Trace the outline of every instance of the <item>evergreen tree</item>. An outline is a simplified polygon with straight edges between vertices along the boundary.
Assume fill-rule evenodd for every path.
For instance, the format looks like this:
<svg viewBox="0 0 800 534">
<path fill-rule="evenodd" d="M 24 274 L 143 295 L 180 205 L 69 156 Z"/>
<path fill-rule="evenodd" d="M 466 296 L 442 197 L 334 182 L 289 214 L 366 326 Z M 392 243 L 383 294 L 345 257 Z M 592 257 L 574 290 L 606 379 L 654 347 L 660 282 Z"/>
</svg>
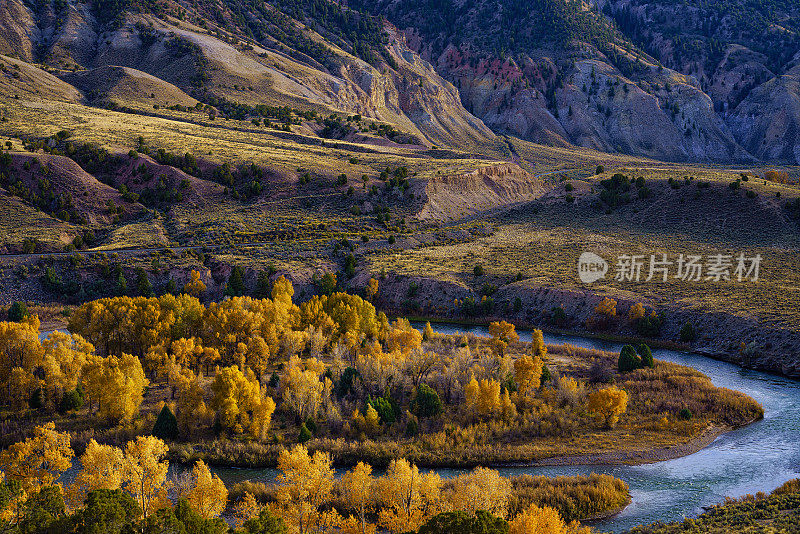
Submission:
<svg viewBox="0 0 800 534">
<path fill-rule="evenodd" d="M 641 343 L 637 348 L 637 352 L 641 359 L 641 365 L 644 369 L 644 367 L 654 368 L 654 362 L 652 352 L 648 345 Z"/>
<path fill-rule="evenodd" d="M 637 355 L 636 350 L 632 345 L 624 345 L 621 350 L 618 362 L 618 369 L 620 373 L 626 373 L 632 371 L 641 367 L 642 362 L 641 358 Z"/>
<path fill-rule="evenodd" d="M 420 417 L 432 417 L 441 413 L 443 408 L 442 402 L 437 392 L 426 384 L 419 384 L 413 403 L 412 407 L 415 414 Z"/>
<path fill-rule="evenodd" d="M 178 438 L 179 433 L 177 419 L 169 407 L 170 406 L 165 405 L 160 412 L 152 431 L 152 435 L 163 440 L 174 440 Z"/>
<path fill-rule="evenodd" d="M 231 296 L 240 296 L 244 295 L 245 287 L 243 277 L 245 276 L 242 268 L 238 266 L 234 266 L 229 277 L 225 292 L 226 295 Z"/>
<path fill-rule="evenodd" d="M 28 311 L 26 306 L 23 302 L 15 301 L 10 307 L 8 313 L 8 321 L 20 322 L 28 316 Z"/>
<path fill-rule="evenodd" d="M 152 285 L 150 282 L 146 272 L 143 268 L 139 267 L 137 270 L 137 287 L 140 295 L 149 298 L 155 296 Z"/>
</svg>

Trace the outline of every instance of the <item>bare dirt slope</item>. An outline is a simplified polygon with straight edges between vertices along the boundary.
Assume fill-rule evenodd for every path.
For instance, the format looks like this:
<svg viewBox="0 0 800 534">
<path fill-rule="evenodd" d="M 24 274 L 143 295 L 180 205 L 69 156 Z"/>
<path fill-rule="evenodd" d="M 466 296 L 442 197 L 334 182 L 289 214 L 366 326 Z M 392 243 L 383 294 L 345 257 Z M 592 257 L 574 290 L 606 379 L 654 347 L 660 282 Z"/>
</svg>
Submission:
<svg viewBox="0 0 800 534">
<path fill-rule="evenodd" d="M 542 181 L 529 174 L 517 165 L 511 163 L 484 167 L 468 173 L 446 176 L 437 176 L 415 184 L 415 194 L 424 198 L 424 203 L 417 216 L 420 220 L 435 221 L 446 221 L 459 219 L 497 208 L 508 208 L 517 203 L 531 201 L 541 196 L 547 189 Z"/>
</svg>

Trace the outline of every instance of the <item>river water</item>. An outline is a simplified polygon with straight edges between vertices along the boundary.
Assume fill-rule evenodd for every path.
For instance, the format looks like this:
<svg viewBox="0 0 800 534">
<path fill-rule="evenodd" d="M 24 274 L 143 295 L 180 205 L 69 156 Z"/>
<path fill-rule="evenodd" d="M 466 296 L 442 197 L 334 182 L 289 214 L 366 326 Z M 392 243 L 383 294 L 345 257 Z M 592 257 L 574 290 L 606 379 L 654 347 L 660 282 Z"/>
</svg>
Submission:
<svg viewBox="0 0 800 534">
<path fill-rule="evenodd" d="M 742 369 L 737 366 L 698 355 L 657 348 L 653 351 L 655 358 L 692 367 L 709 376 L 715 385 L 740 391 L 761 402 L 765 412 L 765 418 L 742 429 L 725 434 L 701 451 L 681 458 L 641 466 L 597 466 L 503 467 L 498 470 L 504 475 L 528 474 L 549 476 L 606 473 L 622 479 L 630 486 L 632 503 L 617 516 L 592 524 L 600 531 L 621 532 L 640 524 L 652 523 L 658 520 L 669 522 L 699 515 L 705 507 L 722 501 L 726 496 L 735 497 L 760 491 L 769 492 L 786 481 L 800 476 L 800 382 L 766 373 Z M 218 469 L 220 476 L 229 484 L 246 479 L 268 482 L 276 475 L 274 469 Z M 621 344 L 588 338 L 545 334 L 544 339 L 547 344 L 569 343 L 581 347 L 619 351 Z M 486 328 L 434 323 L 434 330 L 446 334 L 470 332 L 479 335 L 488 335 Z M 438 470 L 445 477 L 457 475 L 460 470 Z M 518 331 L 522 341 L 530 341 L 530 331 Z"/>
<path fill-rule="evenodd" d="M 800 382 L 765 373 L 743 369 L 737 366 L 698 355 L 657 348 L 653 353 L 655 358 L 695 368 L 710 377 L 715 385 L 741 391 L 761 403 L 765 412 L 764 419 L 720 437 L 703 450 L 685 457 L 641 466 L 612 466 L 520 467 L 499 469 L 504 475 L 527 474 L 554 476 L 596 473 L 606 473 L 622 479 L 630 486 L 632 502 L 624 511 L 612 518 L 596 523 L 597 528 L 604 531 L 620 532 L 638 525 L 661 520 L 667 522 L 702 514 L 702 508 L 722 501 L 727 496 L 736 497 L 760 491 L 768 492 L 786 481 L 800 476 Z M 546 344 L 568 344 L 618 352 L 622 344 L 581 337 L 544 334 Z M 488 335 L 486 328 L 438 324 L 433 327 L 440 333 L 470 332 L 480 335 Z M 530 341 L 531 332 L 519 331 L 521 340 Z"/>
</svg>

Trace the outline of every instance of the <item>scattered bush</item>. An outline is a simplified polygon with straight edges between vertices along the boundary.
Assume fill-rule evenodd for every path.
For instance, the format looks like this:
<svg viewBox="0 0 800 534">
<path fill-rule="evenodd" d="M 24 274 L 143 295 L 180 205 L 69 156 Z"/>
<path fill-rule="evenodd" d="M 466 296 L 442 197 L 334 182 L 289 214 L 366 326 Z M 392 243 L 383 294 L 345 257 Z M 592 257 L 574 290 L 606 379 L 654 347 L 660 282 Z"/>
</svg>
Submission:
<svg viewBox="0 0 800 534">
<path fill-rule="evenodd" d="M 694 341 L 696 339 L 697 335 L 694 327 L 691 323 L 687 322 L 682 327 L 680 331 L 680 341 L 689 343 Z"/>
<path fill-rule="evenodd" d="M 27 307 L 24 302 L 16 301 L 11 304 L 8 313 L 8 320 L 15 322 L 20 322 L 28 316 L 28 311 Z"/>
<path fill-rule="evenodd" d="M 627 373 L 640 368 L 641 366 L 641 358 L 637 355 L 636 350 L 632 345 L 626 345 L 622 347 L 618 361 L 618 369 L 620 373 Z"/>
</svg>

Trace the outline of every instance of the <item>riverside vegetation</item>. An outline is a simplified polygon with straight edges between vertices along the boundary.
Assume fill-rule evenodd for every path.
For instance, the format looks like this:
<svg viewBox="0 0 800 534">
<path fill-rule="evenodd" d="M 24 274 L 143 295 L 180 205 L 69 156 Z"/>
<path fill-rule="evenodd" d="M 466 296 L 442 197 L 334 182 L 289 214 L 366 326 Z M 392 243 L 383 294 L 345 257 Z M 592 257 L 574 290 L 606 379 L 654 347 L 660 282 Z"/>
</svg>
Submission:
<svg viewBox="0 0 800 534">
<path fill-rule="evenodd" d="M 601 451 L 613 462 L 617 454 L 688 443 L 702 433 L 741 426 L 764 414 L 760 406 L 743 394 L 713 386 L 706 376 L 685 367 L 652 360 L 647 346 L 625 347 L 620 355 L 563 346 L 546 346 L 538 330 L 532 343 L 521 343 L 513 325 L 502 321 L 490 324 L 491 338 L 437 335 L 428 323 L 421 333 L 402 318 L 391 321 L 368 301 L 380 282 L 373 280 L 364 296 L 330 292 L 295 304 L 293 286 L 281 276 L 271 282 L 270 298 L 235 297 L 205 305 L 197 298 L 204 286 L 194 274 L 181 294 L 147 298 L 116 297 L 88 302 L 75 309 L 69 320 L 69 334 L 56 331 L 40 341 L 38 317 L 18 310 L 18 322 L 0 322 L 0 400 L 3 404 L 3 439 L 8 447 L 0 456 L 0 468 L 5 474 L 5 519 L 16 529 L 48 513 L 60 525 L 86 521 L 95 506 L 125 510 L 123 523 L 204 522 L 204 529 L 228 528 L 213 519 L 227 507 L 227 489 L 205 464 L 277 465 L 280 474 L 273 488 L 240 487 L 230 512 L 244 524 L 284 524 L 294 532 L 322 532 L 336 527 L 348 532 L 425 530 L 427 522 L 489 521 L 483 510 L 520 533 L 543 521 L 566 533 L 583 528 L 565 521 L 601 516 L 628 503 L 627 485 L 608 476 L 549 479 L 528 477 L 506 479 L 483 467 L 448 482 L 416 466 L 476 466 L 505 461 L 526 461 Z M 72 484 L 55 484 L 75 453 L 81 451 L 81 468 Z M 167 456 L 194 466 L 191 474 L 167 480 Z M 342 480 L 334 481 L 333 463 L 354 466 Z M 372 466 L 386 468 L 386 475 L 371 477 Z"/>
<path fill-rule="evenodd" d="M 679 0 L 623 0 L 586 5 L 558 0 L 445 1 L 225 0 L 214 2 L 115 0 L 4 0 L 0 10 L 0 306 L 11 305 L 0 324 L 0 528 L 12 532 L 321 532 L 580 532 L 579 522 L 615 513 L 630 500 L 624 482 L 607 476 L 503 478 L 486 466 L 505 463 L 629 463 L 664 459 L 695 450 L 719 434 L 763 416 L 762 407 L 743 394 L 716 387 L 701 372 L 652 359 L 647 343 L 702 350 L 745 366 L 800 377 L 797 251 L 800 199 L 794 122 L 781 120 L 797 99 L 798 12 L 791 2 L 724 0 L 685 10 Z M 611 261 L 623 254 L 761 253 L 763 277 L 756 283 L 598 281 L 590 287 L 577 282 L 574 261 L 588 249 Z M 792 492 L 746 500 L 684 525 L 655 525 L 649 529 L 754 530 L 762 519 L 785 531 L 794 528 Z M 506 322 L 635 340 L 618 354 L 521 341 Z M 491 323 L 489 338 L 419 332 L 403 317 L 410 315 Z M 225 486 L 212 470 L 223 465 L 279 468 L 275 483 Z M 462 476 L 446 481 L 426 468 L 464 468 Z M 349 472 L 336 479 L 333 465 Z"/>
</svg>

